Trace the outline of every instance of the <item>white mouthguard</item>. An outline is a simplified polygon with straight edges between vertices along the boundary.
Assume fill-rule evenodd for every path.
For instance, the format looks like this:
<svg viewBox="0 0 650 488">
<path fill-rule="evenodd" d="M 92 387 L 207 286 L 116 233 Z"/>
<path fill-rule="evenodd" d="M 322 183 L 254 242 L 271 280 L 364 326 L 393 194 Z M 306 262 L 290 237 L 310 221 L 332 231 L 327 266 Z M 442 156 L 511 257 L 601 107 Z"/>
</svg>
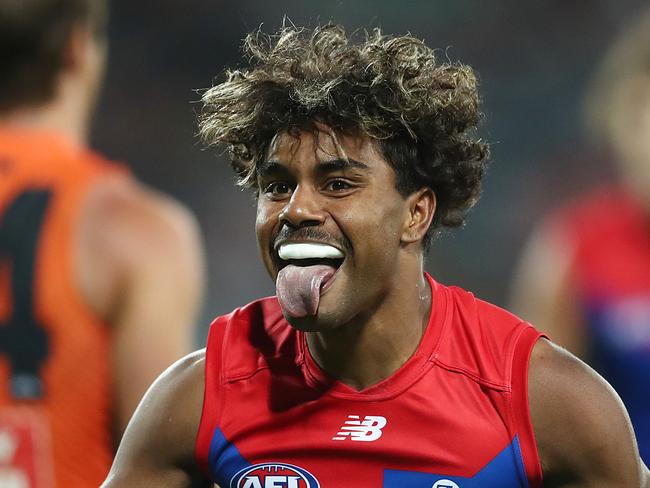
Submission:
<svg viewBox="0 0 650 488">
<path fill-rule="evenodd" d="M 280 246 L 278 250 L 278 253 L 281 259 L 285 260 L 294 259 L 339 259 L 344 258 L 344 254 L 338 249 L 330 245 L 318 243 L 287 243 Z"/>
</svg>

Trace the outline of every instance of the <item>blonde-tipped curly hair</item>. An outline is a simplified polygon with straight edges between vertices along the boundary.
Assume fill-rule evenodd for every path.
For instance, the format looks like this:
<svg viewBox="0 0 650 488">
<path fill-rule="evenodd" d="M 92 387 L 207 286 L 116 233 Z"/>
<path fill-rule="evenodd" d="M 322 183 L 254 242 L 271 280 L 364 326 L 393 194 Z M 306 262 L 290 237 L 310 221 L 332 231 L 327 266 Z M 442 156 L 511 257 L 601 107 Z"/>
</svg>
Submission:
<svg viewBox="0 0 650 488">
<path fill-rule="evenodd" d="M 256 32 L 247 36 L 243 47 L 250 58 L 249 69 L 228 71 L 226 80 L 206 91 L 203 96 L 203 110 L 200 116 L 200 135 L 210 145 L 224 145 L 228 148 L 241 185 L 257 189 L 257 166 L 266 156 L 271 141 L 278 132 L 312 128 L 317 121 L 343 133 L 365 135 L 376 140 L 386 159 L 396 172 L 397 188 L 403 196 L 428 185 L 436 193 L 437 209 L 428 237 L 435 228 L 462 226 L 467 211 L 477 201 L 488 154 L 488 145 L 472 134 L 481 117 L 476 76 L 470 67 L 459 63 L 439 62 L 434 51 L 412 36 L 392 37 L 383 35 L 378 28 L 366 34 L 361 44 L 353 44 L 342 26 L 329 24 L 310 30 L 288 25 L 272 36 Z"/>
</svg>

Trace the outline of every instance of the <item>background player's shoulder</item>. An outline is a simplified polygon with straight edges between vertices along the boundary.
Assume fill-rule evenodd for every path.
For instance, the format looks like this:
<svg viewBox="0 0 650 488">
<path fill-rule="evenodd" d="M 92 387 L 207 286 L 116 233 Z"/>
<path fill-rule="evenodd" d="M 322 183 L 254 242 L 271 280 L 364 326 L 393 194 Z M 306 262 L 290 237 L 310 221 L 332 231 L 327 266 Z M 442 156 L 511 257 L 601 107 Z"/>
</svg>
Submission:
<svg viewBox="0 0 650 488">
<path fill-rule="evenodd" d="M 543 221 L 539 228 L 538 233 L 548 239 L 554 239 L 563 242 L 567 241 L 576 245 L 581 242 L 594 240 L 601 241 L 603 233 L 614 233 L 620 231 L 622 227 L 626 227 L 638 212 L 638 205 L 626 190 L 617 186 L 602 186 L 593 189 L 565 203 L 552 211 Z"/>
<path fill-rule="evenodd" d="M 194 241 L 199 240 L 199 229 L 195 218 L 187 208 L 172 198 L 147 187 L 134 179 L 127 177 L 121 172 L 98 180 L 88 194 L 85 213 L 89 226 L 94 222 L 100 223 L 106 238 L 117 246 L 141 247 L 144 251 L 153 252 L 170 250 L 188 245 L 195 245 Z"/>
<path fill-rule="evenodd" d="M 76 265 L 79 284 L 85 299 L 100 316 L 107 316 L 120 298 L 121 290 L 126 282 L 131 290 L 158 289 L 165 283 L 176 288 L 177 303 L 187 303 L 189 308 L 200 297 L 204 271 L 204 258 L 199 228 L 192 214 L 184 207 L 172 199 L 147 188 L 132 178 L 118 172 L 97 179 L 87 193 L 78 223 Z"/>
</svg>

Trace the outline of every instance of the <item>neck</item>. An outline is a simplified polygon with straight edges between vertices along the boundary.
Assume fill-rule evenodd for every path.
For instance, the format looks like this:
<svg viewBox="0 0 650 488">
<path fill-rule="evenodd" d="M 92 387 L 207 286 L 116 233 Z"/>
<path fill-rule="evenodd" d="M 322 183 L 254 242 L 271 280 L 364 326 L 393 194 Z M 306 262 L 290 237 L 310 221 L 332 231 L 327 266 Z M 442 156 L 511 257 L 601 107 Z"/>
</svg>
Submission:
<svg viewBox="0 0 650 488">
<path fill-rule="evenodd" d="M 354 321 L 327 332 L 314 332 L 306 334 L 307 342 L 311 355 L 323 370 L 333 377 L 358 390 L 364 389 L 390 376 L 410 358 L 418 347 L 428 322 L 431 306 L 431 290 L 423 270 L 423 257 L 420 255 L 419 261 L 408 266 L 402 266 L 401 270 L 389 292 L 377 307 L 366 315 L 357 317 Z"/>
<path fill-rule="evenodd" d="M 88 116 L 85 101 L 78 93 L 79 87 L 75 84 L 62 82 L 59 87 L 58 93 L 52 100 L 37 106 L 22 107 L 0 115 L 0 124 L 6 127 L 24 130 L 34 130 L 58 133 L 78 145 L 86 145 L 88 140 Z"/>
</svg>

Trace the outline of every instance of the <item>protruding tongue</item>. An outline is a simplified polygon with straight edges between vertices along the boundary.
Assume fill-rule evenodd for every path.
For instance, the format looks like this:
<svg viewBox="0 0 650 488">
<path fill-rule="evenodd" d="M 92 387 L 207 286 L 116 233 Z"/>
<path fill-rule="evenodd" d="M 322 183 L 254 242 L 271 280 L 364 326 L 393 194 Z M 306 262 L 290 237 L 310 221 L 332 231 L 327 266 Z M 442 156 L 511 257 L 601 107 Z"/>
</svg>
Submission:
<svg viewBox="0 0 650 488">
<path fill-rule="evenodd" d="M 301 318 L 310 315 L 315 315 L 318 309 L 319 304 L 321 287 L 335 274 L 336 268 L 326 265 L 299 266 L 289 265 L 279 271 L 276 282 L 276 291 L 279 302 L 285 314 L 295 318 Z"/>
</svg>

